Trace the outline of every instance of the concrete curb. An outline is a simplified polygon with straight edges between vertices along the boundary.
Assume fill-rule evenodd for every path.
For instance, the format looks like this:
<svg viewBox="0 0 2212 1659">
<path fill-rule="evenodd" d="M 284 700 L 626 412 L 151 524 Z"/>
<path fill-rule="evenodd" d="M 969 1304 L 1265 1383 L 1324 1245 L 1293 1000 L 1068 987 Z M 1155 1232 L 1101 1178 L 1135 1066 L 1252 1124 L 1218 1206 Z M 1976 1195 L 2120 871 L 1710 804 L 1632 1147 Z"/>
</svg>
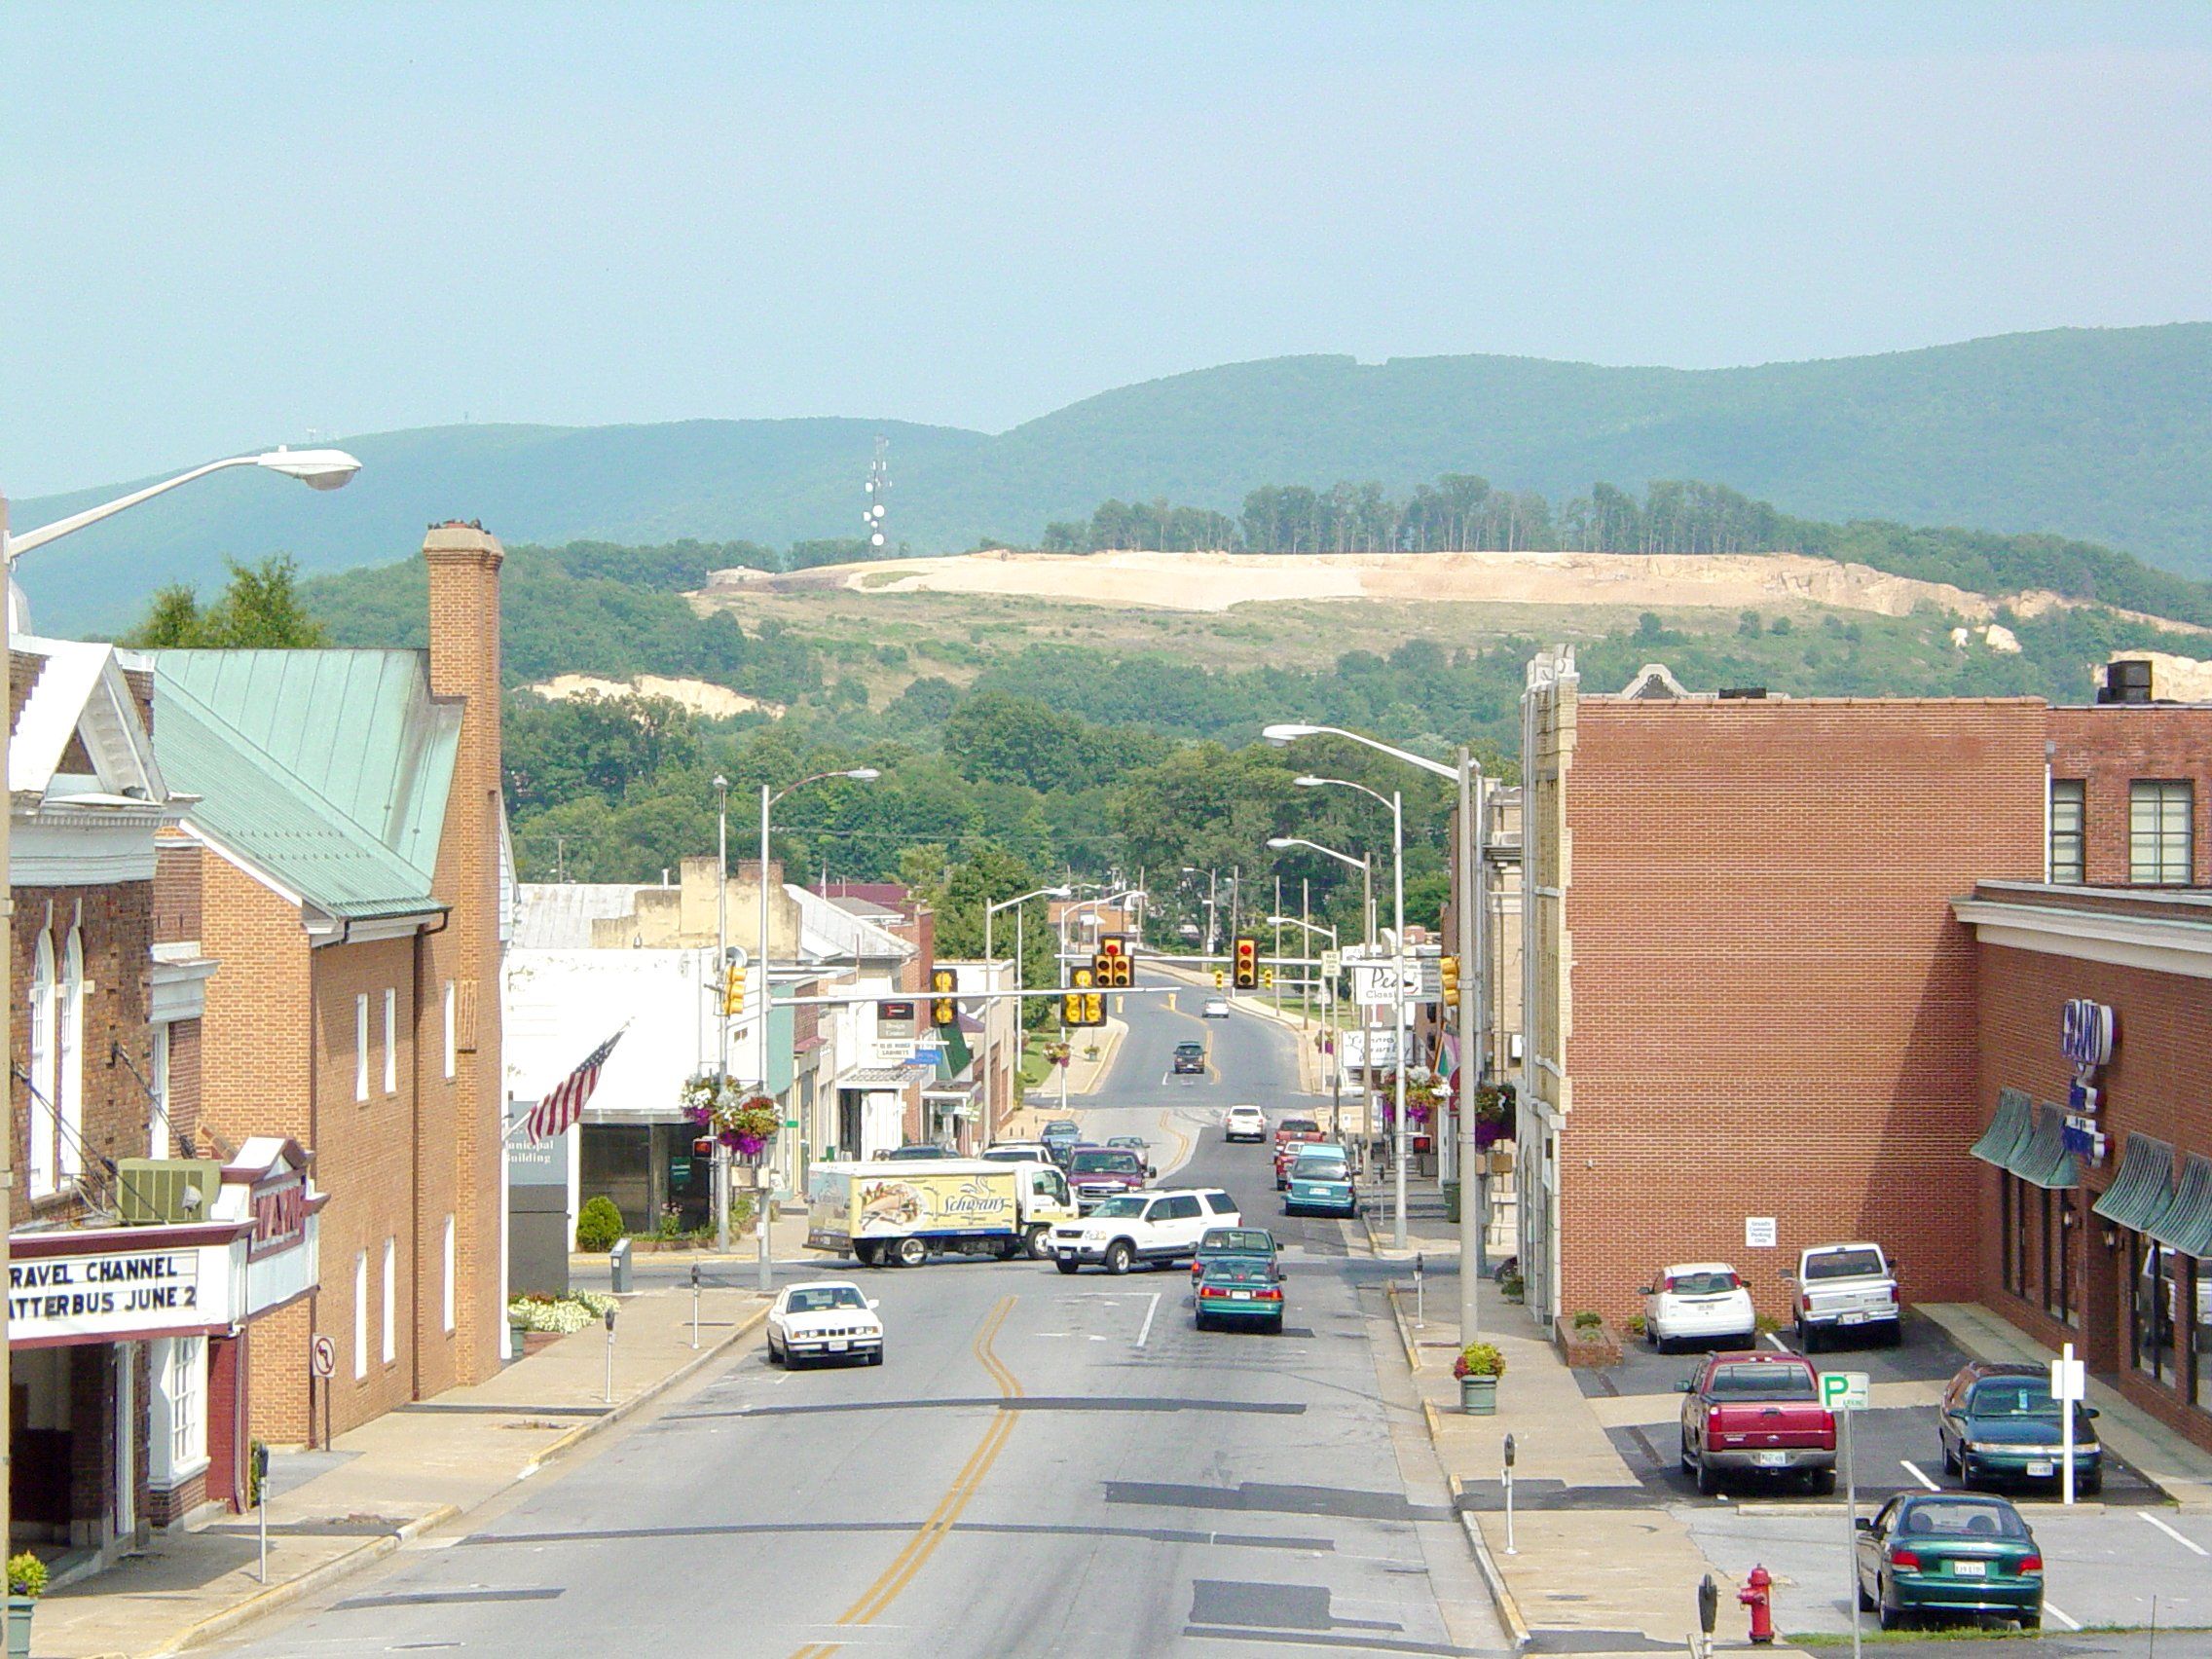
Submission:
<svg viewBox="0 0 2212 1659">
<path fill-rule="evenodd" d="M 514 1480 L 518 1482 L 532 1477 L 592 1436 L 619 1422 L 667 1392 L 731 1347 L 764 1322 L 768 1309 L 761 1306 L 680 1368 L 601 1415 L 564 1433 L 530 1460 Z"/>
<path fill-rule="evenodd" d="M 1493 1600 L 1493 1606 L 1502 1634 L 1513 1650 L 1523 1650 L 1531 1642 L 1532 1635 L 1516 1598 L 1499 1569 L 1474 1516 L 1462 1509 L 1458 1517 L 1474 1559 Z M 1456 1498 L 1458 1483 L 1455 1476 L 1452 1485 Z"/>
<path fill-rule="evenodd" d="M 424 1531 L 457 1518 L 462 1512 L 451 1503 L 442 1504 L 387 1534 L 380 1535 L 291 1579 L 266 1587 L 242 1601 L 201 1619 L 162 1644 L 147 1651 L 143 1659 L 163 1659 L 225 1634 L 344 1577 L 397 1550 L 402 1544 Z"/>
<path fill-rule="evenodd" d="M 1399 1285 L 1385 1285 L 1385 1294 L 1410 1371 L 1418 1372 L 1422 1368 L 1419 1344 L 1407 1320 L 1402 1305 L 1403 1290 Z"/>
</svg>

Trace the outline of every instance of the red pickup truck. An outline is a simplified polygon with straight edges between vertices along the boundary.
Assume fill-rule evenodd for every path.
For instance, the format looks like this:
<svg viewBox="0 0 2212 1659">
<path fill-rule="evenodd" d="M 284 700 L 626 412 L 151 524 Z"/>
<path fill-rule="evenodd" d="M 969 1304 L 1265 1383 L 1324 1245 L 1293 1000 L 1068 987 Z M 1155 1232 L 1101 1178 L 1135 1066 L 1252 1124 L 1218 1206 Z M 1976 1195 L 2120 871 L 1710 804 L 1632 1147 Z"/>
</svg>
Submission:
<svg viewBox="0 0 2212 1659">
<path fill-rule="evenodd" d="M 1825 1494 L 1834 1490 L 1837 1440 L 1834 1416 L 1820 1404 L 1818 1377 L 1810 1363 L 1795 1354 L 1745 1350 L 1715 1352 L 1692 1378 L 1677 1385 L 1686 1395 L 1680 1417 L 1680 1461 L 1684 1471 L 1694 1473 L 1700 1493 L 1714 1494 L 1724 1474 L 1774 1474 L 1803 1475 L 1815 1493 Z"/>
<path fill-rule="evenodd" d="M 1326 1136 L 1314 1119 L 1294 1117 L 1280 1120 L 1276 1126 L 1273 1151 L 1275 1169 L 1275 1184 L 1278 1191 L 1287 1189 L 1289 1166 L 1303 1145 L 1323 1142 Z"/>
</svg>

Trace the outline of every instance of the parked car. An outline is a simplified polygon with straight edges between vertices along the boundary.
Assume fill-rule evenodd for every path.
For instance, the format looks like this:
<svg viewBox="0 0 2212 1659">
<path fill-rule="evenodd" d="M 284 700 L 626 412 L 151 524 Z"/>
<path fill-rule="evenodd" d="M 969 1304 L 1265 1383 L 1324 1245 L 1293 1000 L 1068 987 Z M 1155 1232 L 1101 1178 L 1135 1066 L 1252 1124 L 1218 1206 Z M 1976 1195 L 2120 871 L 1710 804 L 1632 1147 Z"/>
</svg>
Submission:
<svg viewBox="0 0 2212 1659">
<path fill-rule="evenodd" d="M 1264 1229 L 1216 1227 L 1207 1230 L 1202 1235 L 1191 1268 L 1194 1286 L 1205 1266 L 1211 1261 L 1232 1258 L 1264 1260 L 1276 1265 L 1280 1272 L 1278 1247 L 1272 1234 Z"/>
<path fill-rule="evenodd" d="M 1985 1481 L 2062 1481 L 2065 1448 L 2061 1406 L 2050 1396 L 2048 1369 L 2034 1364 L 1976 1361 L 1964 1366 L 1950 1381 L 1938 1408 L 1938 1435 L 1945 1473 L 1956 1473 L 1970 1490 Z M 2078 1402 L 2074 1408 L 2074 1475 L 2078 1493 L 2093 1495 L 2101 1490 L 2102 1451 L 2094 1421 L 2100 1414 Z"/>
<path fill-rule="evenodd" d="M 1756 1317 L 1750 1292 L 1733 1267 L 1724 1263 L 1693 1263 L 1666 1268 L 1639 1293 L 1644 1298 L 1645 1341 L 1657 1350 L 1665 1353 L 1674 1343 L 1690 1341 L 1716 1342 L 1729 1346 L 1749 1346 L 1756 1341 Z"/>
<path fill-rule="evenodd" d="M 790 1367 L 804 1359 L 850 1359 L 882 1364 L 885 1337 L 874 1300 L 866 1298 L 858 1285 L 846 1280 L 822 1280 L 788 1286 L 778 1296 L 766 1319 L 766 1344 L 769 1362 Z"/>
<path fill-rule="evenodd" d="M 1264 1144 L 1268 1134 L 1268 1121 L 1264 1112 L 1257 1105 L 1239 1104 L 1230 1108 L 1224 1120 L 1224 1139 L 1229 1142 L 1246 1141 Z"/>
<path fill-rule="evenodd" d="M 1109 1198 L 1079 1223 L 1054 1228 L 1052 1243 L 1057 1268 L 1063 1273 L 1075 1273 L 1084 1263 L 1098 1263 L 1109 1272 L 1122 1275 L 1140 1264 L 1166 1264 L 1193 1257 L 1208 1228 L 1240 1226 L 1242 1217 L 1228 1193 L 1209 1189 L 1188 1189 Z"/>
<path fill-rule="evenodd" d="M 1203 1074 L 1206 1067 L 1206 1054 L 1204 1043 L 1192 1039 L 1177 1044 L 1173 1051 L 1171 1066 L 1173 1075 Z"/>
<path fill-rule="evenodd" d="M 2024 1631 L 2040 1630 L 2044 1604 L 2044 1561 L 2033 1532 L 2011 1502 L 1996 1496 L 1913 1493 L 1891 1499 L 1875 1516 L 1857 1519 L 1856 1563 L 1860 1607 L 1877 1611 L 1882 1630 L 1898 1629 L 1907 1617 L 1929 1613 L 2009 1614 Z"/>
<path fill-rule="evenodd" d="M 1054 1162 L 1051 1149 L 1042 1140 L 1023 1142 L 1002 1142 L 993 1144 L 979 1155 L 983 1161 L 998 1162 Z"/>
<path fill-rule="evenodd" d="M 1356 1193 L 1346 1149 L 1338 1144 L 1324 1143 L 1297 1143 L 1297 1154 L 1289 1167 L 1285 1186 L 1284 1214 L 1314 1212 L 1349 1217 L 1358 1214 Z"/>
<path fill-rule="evenodd" d="M 1857 1242 L 1815 1246 L 1802 1251 L 1797 1273 L 1798 1297 L 1795 1329 L 1798 1349 L 1810 1353 L 1830 1335 L 1855 1334 L 1868 1328 L 1894 1346 L 1901 1341 L 1901 1305 L 1894 1266 L 1878 1243 Z"/>
<path fill-rule="evenodd" d="M 1080 1210 L 1085 1214 L 1104 1199 L 1142 1190 L 1154 1173 L 1137 1153 L 1124 1149 L 1078 1145 L 1069 1156 L 1067 1174 Z"/>
<path fill-rule="evenodd" d="M 1286 1302 L 1279 1273 L 1274 1265 L 1252 1258 L 1216 1258 L 1206 1263 L 1197 1281 L 1194 1297 L 1194 1324 L 1201 1331 L 1216 1323 L 1254 1324 L 1280 1333 Z"/>
<path fill-rule="evenodd" d="M 1064 1166 L 1068 1156 L 1082 1139 L 1080 1128 L 1075 1121 L 1062 1119 L 1049 1122 L 1039 1135 L 1053 1161 Z"/>
<path fill-rule="evenodd" d="M 1138 1136 L 1112 1136 L 1105 1143 L 1108 1147 L 1134 1151 L 1141 1157 L 1145 1157 L 1149 1152 L 1149 1143 L 1145 1138 Z"/>
<path fill-rule="evenodd" d="M 1275 1180 L 1278 1191 L 1286 1188 L 1290 1163 L 1303 1145 L 1323 1142 L 1324 1133 L 1316 1120 L 1303 1117 L 1288 1117 L 1276 1124 L 1274 1134 Z"/>
<path fill-rule="evenodd" d="M 1205 1000 L 1202 1006 L 1202 1018 L 1229 1018 L 1231 1011 L 1231 1005 L 1227 999 L 1220 997 L 1213 997 Z"/>
<path fill-rule="evenodd" d="M 1686 1395 L 1680 1414 L 1679 1460 L 1684 1470 L 1694 1474 L 1701 1493 L 1713 1495 L 1726 1474 L 1788 1474 L 1804 1476 L 1817 1493 L 1832 1493 L 1835 1480 L 1836 1427 L 1832 1414 L 1821 1405 L 1817 1374 L 1809 1362 L 1796 1354 L 1734 1349 L 1714 1355 L 1678 1386 Z"/>
</svg>

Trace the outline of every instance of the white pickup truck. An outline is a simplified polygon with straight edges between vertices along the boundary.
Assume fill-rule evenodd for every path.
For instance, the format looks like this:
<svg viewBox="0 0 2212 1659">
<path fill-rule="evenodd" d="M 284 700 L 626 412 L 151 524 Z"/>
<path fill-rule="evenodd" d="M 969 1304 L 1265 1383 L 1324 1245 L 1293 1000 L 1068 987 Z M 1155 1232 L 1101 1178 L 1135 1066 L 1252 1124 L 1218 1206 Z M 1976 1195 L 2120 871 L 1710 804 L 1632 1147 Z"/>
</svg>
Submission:
<svg viewBox="0 0 2212 1659">
<path fill-rule="evenodd" d="M 1802 1251 L 1798 1268 L 1795 1332 L 1799 1351 L 1810 1354 L 1825 1337 L 1841 1333 L 1855 1336 L 1867 1329 L 1894 1346 L 1901 1340 L 1901 1305 L 1894 1266 L 1880 1245 L 1868 1241 L 1813 1246 Z"/>
</svg>

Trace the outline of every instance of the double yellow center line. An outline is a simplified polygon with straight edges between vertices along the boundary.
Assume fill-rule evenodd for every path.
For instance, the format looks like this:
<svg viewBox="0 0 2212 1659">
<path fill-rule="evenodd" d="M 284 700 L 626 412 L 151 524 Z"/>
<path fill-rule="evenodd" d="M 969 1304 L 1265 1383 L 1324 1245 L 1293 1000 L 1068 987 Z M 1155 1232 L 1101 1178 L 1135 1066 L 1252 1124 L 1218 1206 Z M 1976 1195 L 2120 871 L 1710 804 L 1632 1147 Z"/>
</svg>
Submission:
<svg viewBox="0 0 2212 1659">
<path fill-rule="evenodd" d="M 1014 1428 L 1017 1414 L 1001 1411 L 995 1419 L 940 1501 L 890 1565 L 835 1622 L 841 1626 L 864 1626 L 873 1622 L 895 1601 L 938 1547 L 979 1487 Z M 999 1388 L 1002 1398 L 1016 1399 L 1024 1395 L 1020 1382 L 992 1350 L 992 1343 L 1017 1301 L 1010 1295 L 1000 1300 L 979 1328 L 971 1348 Z M 792 1659 L 826 1659 L 841 1650 L 838 1642 L 819 1642 L 800 1647 Z"/>
</svg>

